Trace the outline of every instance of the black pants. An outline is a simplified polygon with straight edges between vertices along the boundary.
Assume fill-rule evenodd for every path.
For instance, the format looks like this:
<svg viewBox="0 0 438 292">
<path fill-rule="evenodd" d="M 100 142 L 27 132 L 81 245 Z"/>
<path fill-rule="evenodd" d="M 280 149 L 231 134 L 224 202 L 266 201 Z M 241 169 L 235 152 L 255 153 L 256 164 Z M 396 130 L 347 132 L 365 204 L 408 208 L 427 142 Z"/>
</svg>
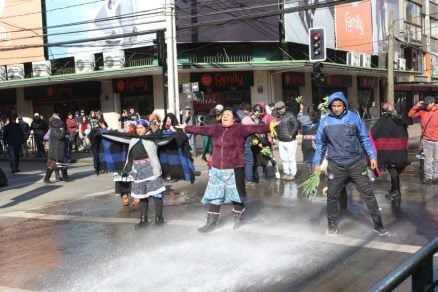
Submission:
<svg viewBox="0 0 438 292">
<path fill-rule="evenodd" d="M 352 165 L 344 167 L 332 164 L 329 164 L 328 169 L 328 182 L 327 205 L 327 216 L 329 223 L 335 223 L 337 216 L 338 205 L 339 197 L 346 183 L 350 181 L 354 183 L 362 198 L 367 206 L 370 215 L 380 216 L 378 204 L 373 191 L 373 186 L 367 174 L 367 164 L 362 160 Z"/>
</svg>

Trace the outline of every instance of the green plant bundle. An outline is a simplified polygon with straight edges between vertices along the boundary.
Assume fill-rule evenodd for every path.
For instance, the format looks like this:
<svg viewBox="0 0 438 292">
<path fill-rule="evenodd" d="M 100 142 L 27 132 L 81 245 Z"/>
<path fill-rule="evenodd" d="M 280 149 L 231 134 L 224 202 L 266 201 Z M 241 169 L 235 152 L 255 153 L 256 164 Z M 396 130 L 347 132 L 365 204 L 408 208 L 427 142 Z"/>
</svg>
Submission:
<svg viewBox="0 0 438 292">
<path fill-rule="evenodd" d="M 301 96 L 297 96 L 296 98 L 296 102 L 299 104 L 303 103 L 303 97 Z"/>
<path fill-rule="evenodd" d="M 313 200 L 317 193 L 320 182 L 320 171 L 315 171 L 308 179 L 298 186 L 299 188 L 303 188 L 304 195 L 310 200 Z"/>
</svg>

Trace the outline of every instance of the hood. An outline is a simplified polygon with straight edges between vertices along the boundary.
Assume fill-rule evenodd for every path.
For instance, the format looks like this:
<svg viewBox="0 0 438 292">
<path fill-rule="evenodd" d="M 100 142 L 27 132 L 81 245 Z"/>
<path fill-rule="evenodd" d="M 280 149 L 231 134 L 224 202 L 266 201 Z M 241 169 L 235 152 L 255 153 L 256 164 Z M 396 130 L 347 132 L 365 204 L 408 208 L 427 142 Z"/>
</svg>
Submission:
<svg viewBox="0 0 438 292">
<path fill-rule="evenodd" d="M 64 124 L 63 123 L 60 119 L 55 117 L 51 117 L 49 121 L 49 125 L 54 128 L 59 128 L 63 127 Z"/>
<path fill-rule="evenodd" d="M 342 92 L 336 92 L 332 94 L 331 94 L 328 99 L 328 111 L 332 114 L 333 114 L 331 110 L 331 104 L 336 100 L 340 100 L 344 103 L 345 107 L 346 112 L 347 111 L 350 109 L 349 104 L 346 98 Z"/>
</svg>

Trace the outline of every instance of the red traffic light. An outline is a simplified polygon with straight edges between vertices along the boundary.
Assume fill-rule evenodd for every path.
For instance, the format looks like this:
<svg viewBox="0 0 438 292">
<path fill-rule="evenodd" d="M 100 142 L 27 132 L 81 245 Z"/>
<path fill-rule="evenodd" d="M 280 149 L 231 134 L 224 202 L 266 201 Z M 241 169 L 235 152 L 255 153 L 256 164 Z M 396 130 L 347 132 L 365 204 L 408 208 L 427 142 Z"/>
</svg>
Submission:
<svg viewBox="0 0 438 292">
<path fill-rule="evenodd" d="M 313 40 L 315 40 L 316 41 L 320 39 L 320 34 L 317 32 L 315 32 L 315 34 L 314 32 L 312 36 Z"/>
</svg>

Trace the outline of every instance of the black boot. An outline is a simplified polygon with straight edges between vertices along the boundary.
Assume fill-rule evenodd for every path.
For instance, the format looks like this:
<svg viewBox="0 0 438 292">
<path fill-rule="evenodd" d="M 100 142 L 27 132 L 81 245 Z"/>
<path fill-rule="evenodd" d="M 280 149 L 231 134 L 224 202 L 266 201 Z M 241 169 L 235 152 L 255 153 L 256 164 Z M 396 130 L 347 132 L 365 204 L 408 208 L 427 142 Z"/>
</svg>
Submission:
<svg viewBox="0 0 438 292">
<path fill-rule="evenodd" d="M 62 181 L 63 179 L 60 174 L 60 170 L 57 168 L 54 170 L 55 174 L 56 181 Z"/>
<path fill-rule="evenodd" d="M 154 196 L 155 215 L 155 218 L 154 227 L 158 227 L 163 225 L 164 223 L 164 219 L 162 215 L 163 209 L 163 199 L 161 198 L 155 198 Z"/>
<path fill-rule="evenodd" d="M 384 228 L 381 217 L 380 215 L 371 215 L 374 225 L 373 231 L 377 233 L 380 236 L 387 236 L 388 234 L 387 230 Z"/>
<path fill-rule="evenodd" d="M 154 228 L 155 227 L 159 227 L 163 225 L 164 224 L 164 220 L 163 216 L 159 215 L 157 216 L 155 216 Z"/>
<path fill-rule="evenodd" d="M 67 168 L 61 168 L 62 180 L 62 181 L 67 182 L 73 181 L 69 178 L 67 171 Z"/>
<path fill-rule="evenodd" d="M 52 168 L 48 168 L 47 167 L 45 176 L 44 181 L 46 183 L 53 183 L 50 180 L 51 174 L 53 173 L 53 169 Z"/>
<path fill-rule="evenodd" d="M 330 220 L 329 218 L 328 225 L 328 229 L 327 234 L 330 235 L 334 235 L 339 233 L 338 230 L 337 224 L 336 224 L 335 220 Z"/>
<path fill-rule="evenodd" d="M 236 229 L 242 226 L 244 223 L 243 218 L 244 220 L 244 213 L 245 209 L 241 210 L 242 211 L 238 211 L 234 209 L 232 211 L 234 215 L 234 224 L 233 229 Z"/>
<path fill-rule="evenodd" d="M 148 210 L 148 198 L 146 198 L 140 200 L 140 206 L 141 212 L 140 219 L 139 223 L 135 225 L 135 228 L 143 228 L 147 226 L 148 224 L 148 220 L 147 216 Z"/>
<path fill-rule="evenodd" d="M 219 216 L 219 213 L 209 212 L 207 214 L 207 221 L 205 225 L 199 228 L 198 227 L 198 231 L 203 233 L 210 232 L 214 230 Z"/>
<path fill-rule="evenodd" d="M 391 191 L 390 197 L 392 205 L 395 209 L 400 209 L 401 203 L 401 194 L 399 190 L 397 190 L 392 192 Z"/>
</svg>

